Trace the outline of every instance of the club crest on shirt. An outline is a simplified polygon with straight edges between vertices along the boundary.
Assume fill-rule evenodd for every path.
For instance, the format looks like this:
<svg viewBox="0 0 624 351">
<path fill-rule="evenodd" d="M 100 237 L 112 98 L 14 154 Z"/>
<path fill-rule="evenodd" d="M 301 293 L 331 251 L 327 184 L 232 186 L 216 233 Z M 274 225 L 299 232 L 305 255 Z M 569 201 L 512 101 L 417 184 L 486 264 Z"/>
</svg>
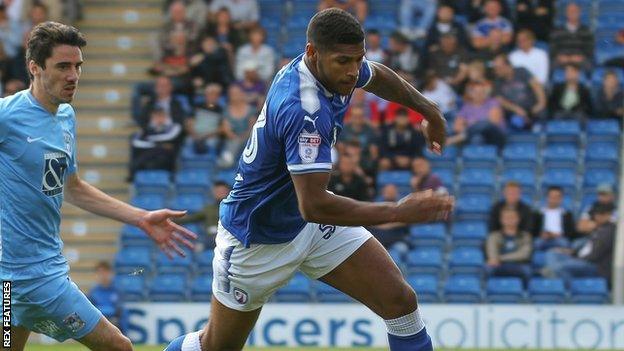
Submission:
<svg viewBox="0 0 624 351">
<path fill-rule="evenodd" d="M 65 148 L 68 154 L 72 155 L 73 143 L 73 138 L 71 134 L 67 131 L 65 131 L 64 134 L 64 140 Z"/>
<path fill-rule="evenodd" d="M 309 133 L 304 131 L 300 134 L 298 138 L 299 148 L 299 153 L 302 163 L 314 163 L 318 156 L 318 150 L 321 143 L 321 136 L 317 133 Z"/>
</svg>

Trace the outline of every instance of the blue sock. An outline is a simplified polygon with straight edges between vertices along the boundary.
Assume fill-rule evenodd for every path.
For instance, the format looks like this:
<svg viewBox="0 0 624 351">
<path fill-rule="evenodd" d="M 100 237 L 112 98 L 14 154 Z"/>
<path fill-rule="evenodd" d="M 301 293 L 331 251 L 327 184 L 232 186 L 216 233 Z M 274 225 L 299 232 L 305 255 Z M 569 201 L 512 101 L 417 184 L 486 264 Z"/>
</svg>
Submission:
<svg viewBox="0 0 624 351">
<path fill-rule="evenodd" d="M 201 351 L 199 336 L 199 331 L 189 333 L 176 338 L 170 343 L 164 351 L 182 351 L 184 345 L 184 351 Z"/>
<path fill-rule="evenodd" d="M 414 335 L 404 336 L 399 336 L 388 334 L 388 338 L 390 349 L 392 351 L 432 351 L 433 348 L 430 336 L 427 333 L 426 329 L 424 328 Z"/>
<path fill-rule="evenodd" d="M 164 351 L 181 351 L 182 346 L 184 339 L 186 335 L 182 335 L 171 341 Z"/>
</svg>

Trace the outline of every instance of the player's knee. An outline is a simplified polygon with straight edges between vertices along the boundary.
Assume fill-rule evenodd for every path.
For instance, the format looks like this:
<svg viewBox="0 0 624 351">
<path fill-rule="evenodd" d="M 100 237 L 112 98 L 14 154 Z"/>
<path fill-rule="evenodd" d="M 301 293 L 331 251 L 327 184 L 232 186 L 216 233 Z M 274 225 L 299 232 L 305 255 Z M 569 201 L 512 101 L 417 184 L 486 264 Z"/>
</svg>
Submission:
<svg viewBox="0 0 624 351">
<path fill-rule="evenodd" d="M 417 306 L 415 291 L 406 283 L 395 289 L 388 291 L 385 300 L 382 306 L 381 317 L 387 319 L 397 318 L 408 314 L 414 311 Z"/>
</svg>

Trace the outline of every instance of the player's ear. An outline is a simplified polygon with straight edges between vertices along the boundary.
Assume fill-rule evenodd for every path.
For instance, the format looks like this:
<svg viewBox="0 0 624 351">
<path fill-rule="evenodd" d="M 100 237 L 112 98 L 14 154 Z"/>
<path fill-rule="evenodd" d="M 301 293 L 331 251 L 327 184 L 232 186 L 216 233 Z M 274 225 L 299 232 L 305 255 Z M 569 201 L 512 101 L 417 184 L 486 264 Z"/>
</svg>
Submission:
<svg viewBox="0 0 624 351">
<path fill-rule="evenodd" d="M 31 75 L 34 76 L 39 73 L 40 67 L 36 64 L 34 60 L 30 60 L 28 63 L 28 70 Z"/>
<path fill-rule="evenodd" d="M 318 53 L 315 46 L 312 43 L 308 42 L 305 49 L 306 56 L 314 62 L 316 62 Z"/>
</svg>

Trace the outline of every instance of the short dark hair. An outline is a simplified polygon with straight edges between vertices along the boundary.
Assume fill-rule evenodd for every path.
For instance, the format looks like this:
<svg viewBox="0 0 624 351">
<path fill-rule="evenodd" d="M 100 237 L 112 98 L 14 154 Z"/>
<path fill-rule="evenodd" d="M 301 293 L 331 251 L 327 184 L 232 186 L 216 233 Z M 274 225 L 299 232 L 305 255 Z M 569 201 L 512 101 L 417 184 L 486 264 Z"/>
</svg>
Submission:
<svg viewBox="0 0 624 351">
<path fill-rule="evenodd" d="M 218 180 L 213 183 L 213 189 L 214 187 L 223 186 L 229 188 L 231 188 L 230 184 L 224 181 Z"/>
<path fill-rule="evenodd" d="M 344 44 L 358 44 L 364 42 L 364 32 L 360 24 L 355 17 L 346 11 L 336 8 L 331 8 L 319 12 L 312 17 L 307 28 L 307 41 L 311 43 L 317 48 L 321 50 L 330 49 L 335 45 Z"/>
<path fill-rule="evenodd" d="M 553 185 L 554 186 L 549 186 L 547 190 L 547 193 L 550 193 L 552 191 L 557 191 L 563 194 L 563 188 L 561 186 Z"/>
<path fill-rule="evenodd" d="M 75 28 L 75 27 L 52 21 L 48 21 L 39 24 L 33 28 L 29 35 L 28 41 L 26 45 L 26 65 L 32 60 L 39 66 L 45 69 L 45 62 L 52 54 L 54 47 L 61 45 L 65 45 L 76 46 L 80 48 L 84 47 L 87 43 L 84 35 Z M 28 72 L 31 80 L 35 78 Z"/>
<path fill-rule="evenodd" d="M 100 261 L 96 264 L 95 269 L 97 270 L 102 269 L 110 271 L 112 270 L 111 264 L 109 262 L 105 261 Z"/>
</svg>

